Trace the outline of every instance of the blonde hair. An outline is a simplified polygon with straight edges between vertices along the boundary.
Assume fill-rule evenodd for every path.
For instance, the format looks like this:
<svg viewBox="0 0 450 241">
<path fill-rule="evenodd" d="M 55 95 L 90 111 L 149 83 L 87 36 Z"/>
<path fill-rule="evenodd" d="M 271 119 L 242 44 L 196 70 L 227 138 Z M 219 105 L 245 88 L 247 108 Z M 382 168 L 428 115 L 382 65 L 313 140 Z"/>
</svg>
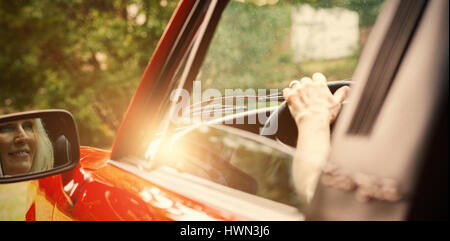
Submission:
<svg viewBox="0 0 450 241">
<path fill-rule="evenodd" d="M 36 140 L 37 145 L 35 155 L 30 172 L 36 172 L 48 170 L 53 168 L 54 160 L 54 156 L 53 147 L 42 122 L 40 118 L 33 119 L 33 130 Z"/>
</svg>

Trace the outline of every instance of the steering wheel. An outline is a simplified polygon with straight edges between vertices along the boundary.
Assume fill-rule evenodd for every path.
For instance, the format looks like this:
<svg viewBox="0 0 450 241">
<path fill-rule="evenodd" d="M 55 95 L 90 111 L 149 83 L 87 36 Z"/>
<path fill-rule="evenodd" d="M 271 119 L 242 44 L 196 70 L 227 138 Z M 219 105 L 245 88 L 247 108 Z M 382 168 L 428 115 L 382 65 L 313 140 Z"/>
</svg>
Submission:
<svg viewBox="0 0 450 241">
<path fill-rule="evenodd" d="M 296 123 L 291 115 L 288 106 L 285 100 L 269 117 L 260 131 L 260 135 L 276 140 L 293 147 L 296 147 L 297 139 L 298 135 Z M 327 83 L 328 87 L 333 94 L 338 89 L 344 86 L 350 86 L 352 82 L 349 80 L 343 80 L 339 81 L 331 81 Z M 276 127 L 276 131 L 274 134 L 274 127 Z M 333 129 L 333 123 L 330 128 Z"/>
</svg>

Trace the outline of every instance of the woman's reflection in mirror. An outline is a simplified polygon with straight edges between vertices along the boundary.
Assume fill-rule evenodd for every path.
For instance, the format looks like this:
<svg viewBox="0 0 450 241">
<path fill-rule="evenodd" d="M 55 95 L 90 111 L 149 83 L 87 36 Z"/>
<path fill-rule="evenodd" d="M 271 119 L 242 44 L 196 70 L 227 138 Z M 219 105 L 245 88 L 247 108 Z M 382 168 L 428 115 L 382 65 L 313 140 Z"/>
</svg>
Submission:
<svg viewBox="0 0 450 241">
<path fill-rule="evenodd" d="M 12 176 L 48 170 L 53 167 L 54 160 L 54 156 L 52 144 L 40 118 L 30 119 L 14 121 L 4 123 L 0 123 L 0 176 Z"/>
</svg>

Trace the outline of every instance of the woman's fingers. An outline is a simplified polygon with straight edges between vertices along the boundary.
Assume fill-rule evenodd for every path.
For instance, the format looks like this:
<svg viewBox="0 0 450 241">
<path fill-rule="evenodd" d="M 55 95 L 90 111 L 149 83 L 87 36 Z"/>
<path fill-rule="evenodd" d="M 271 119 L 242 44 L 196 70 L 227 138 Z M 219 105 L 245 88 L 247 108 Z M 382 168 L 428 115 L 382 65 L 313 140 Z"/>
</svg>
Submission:
<svg viewBox="0 0 450 241">
<path fill-rule="evenodd" d="M 300 81 L 301 84 L 304 85 L 308 83 L 312 83 L 312 79 L 308 77 L 303 77 Z"/>
<path fill-rule="evenodd" d="M 325 84 L 327 83 L 327 80 L 325 76 L 321 73 L 314 73 L 312 77 L 312 81 Z"/>
<path fill-rule="evenodd" d="M 336 104 L 331 110 L 331 122 L 332 124 L 335 120 L 342 107 L 342 103 L 347 97 L 349 93 L 350 89 L 348 86 L 343 86 L 336 91 L 333 96 L 334 100 L 336 103 Z"/>
<path fill-rule="evenodd" d="M 347 98 L 350 88 L 346 86 L 339 88 L 333 95 L 327 85 L 327 79 L 322 73 L 313 73 L 312 78 L 306 77 L 302 78 L 299 80 L 294 80 L 290 82 L 289 87 L 283 90 L 283 95 L 293 116 L 303 116 L 316 113 L 328 113 L 331 123 L 335 119 L 341 108 L 342 102 Z"/>
<path fill-rule="evenodd" d="M 295 110 L 299 109 L 301 104 L 300 97 L 296 91 L 295 89 L 288 88 L 284 88 L 286 89 L 283 89 L 283 96 L 288 105 L 291 110 Z"/>
<path fill-rule="evenodd" d="M 347 97 L 349 93 L 350 88 L 347 86 L 343 86 L 336 91 L 333 96 L 334 96 L 335 101 L 337 101 L 337 103 L 342 103 Z"/>
<path fill-rule="evenodd" d="M 290 88 L 292 88 L 296 85 L 301 83 L 298 81 L 298 80 L 294 80 L 290 82 L 289 87 Z"/>
</svg>

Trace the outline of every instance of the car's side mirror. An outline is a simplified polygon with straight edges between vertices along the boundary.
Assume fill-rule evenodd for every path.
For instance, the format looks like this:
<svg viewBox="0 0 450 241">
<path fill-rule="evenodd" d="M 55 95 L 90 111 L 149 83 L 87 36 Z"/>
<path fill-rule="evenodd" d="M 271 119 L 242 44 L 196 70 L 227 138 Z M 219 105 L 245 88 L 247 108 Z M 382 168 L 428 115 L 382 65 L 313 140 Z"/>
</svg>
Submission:
<svg viewBox="0 0 450 241">
<path fill-rule="evenodd" d="M 0 116 L 0 183 L 9 183 L 29 180 L 57 174 L 68 170 L 74 168 L 77 164 L 80 158 L 79 138 L 76 124 L 73 117 L 69 112 L 62 110 L 44 110 L 38 111 L 24 112 Z"/>
</svg>

